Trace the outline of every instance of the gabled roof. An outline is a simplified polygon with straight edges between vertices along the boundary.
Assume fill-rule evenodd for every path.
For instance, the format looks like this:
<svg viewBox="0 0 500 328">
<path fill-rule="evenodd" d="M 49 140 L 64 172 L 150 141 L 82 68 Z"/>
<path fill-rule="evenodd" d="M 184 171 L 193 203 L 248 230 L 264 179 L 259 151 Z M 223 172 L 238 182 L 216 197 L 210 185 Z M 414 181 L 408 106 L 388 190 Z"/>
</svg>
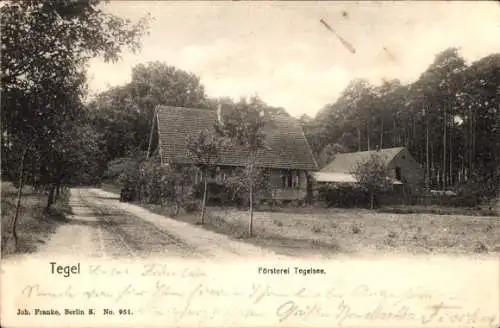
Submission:
<svg viewBox="0 0 500 328">
<path fill-rule="evenodd" d="M 323 172 L 319 171 L 321 172 L 314 172 L 313 177 L 319 182 L 328 182 L 349 183 L 356 183 L 357 181 L 356 177 L 350 174 L 346 173 L 327 172 Z"/>
<path fill-rule="evenodd" d="M 350 184 L 358 182 L 357 178 L 351 174 L 345 173 L 327 172 L 323 172 L 313 172 L 313 176 L 317 182 L 326 183 L 345 183 Z M 392 184 L 402 184 L 402 182 L 398 180 L 388 177 L 388 178 Z"/>
<path fill-rule="evenodd" d="M 214 131 L 214 126 L 217 122 L 217 112 L 213 110 L 163 106 L 157 106 L 157 118 L 160 152 L 163 162 L 170 161 L 187 164 L 192 162 L 187 153 L 188 136 L 197 134 L 204 130 Z M 261 167 L 317 171 L 316 162 L 299 123 L 296 119 L 283 115 L 272 116 L 273 126 L 264 130 L 268 149 L 262 151 L 257 158 L 257 165 Z M 237 146 L 232 146 L 221 153 L 219 165 L 224 166 L 244 166 L 248 157 L 248 152 Z"/>
<path fill-rule="evenodd" d="M 356 164 L 359 162 L 363 162 L 369 159 L 372 154 L 378 154 L 384 162 L 386 166 L 402 151 L 406 148 L 402 147 L 396 147 L 394 148 L 389 148 L 377 150 L 348 153 L 342 153 L 336 154 L 334 160 L 322 169 L 320 172 L 350 173 L 352 169 L 354 169 Z"/>
</svg>

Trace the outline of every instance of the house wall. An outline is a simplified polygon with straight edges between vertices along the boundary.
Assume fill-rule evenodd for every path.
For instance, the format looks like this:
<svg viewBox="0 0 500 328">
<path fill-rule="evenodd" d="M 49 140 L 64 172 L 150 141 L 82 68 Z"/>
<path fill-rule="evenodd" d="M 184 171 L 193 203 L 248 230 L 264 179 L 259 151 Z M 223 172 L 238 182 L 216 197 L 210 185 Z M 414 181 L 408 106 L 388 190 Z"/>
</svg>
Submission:
<svg viewBox="0 0 500 328">
<path fill-rule="evenodd" d="M 420 164 L 416 161 L 406 149 L 404 149 L 391 161 L 387 167 L 389 176 L 396 179 L 396 168 L 400 168 L 401 174 L 401 179 L 405 186 L 405 187 L 409 187 L 411 191 L 414 191 L 421 187 L 424 181 L 423 169 Z"/>
<path fill-rule="evenodd" d="M 272 199 L 277 200 L 304 200 L 307 196 L 307 175 L 306 171 L 294 170 L 268 169 L 270 187 L 270 191 L 266 192 L 261 192 L 256 196 L 261 200 L 268 200 Z M 229 176 L 234 168 L 228 167 L 224 167 L 217 170 L 217 173 L 210 175 L 208 181 L 213 182 L 222 183 L 224 179 L 224 175 Z M 202 181 L 200 173 L 194 181 L 200 182 Z"/>
<path fill-rule="evenodd" d="M 270 194 L 266 194 L 261 196 L 262 199 L 287 200 L 302 200 L 306 198 L 307 194 L 307 180 L 306 171 L 299 171 L 291 170 L 293 171 L 274 169 L 270 171 L 270 180 L 271 190 Z M 291 185 L 288 175 L 291 174 Z"/>
</svg>

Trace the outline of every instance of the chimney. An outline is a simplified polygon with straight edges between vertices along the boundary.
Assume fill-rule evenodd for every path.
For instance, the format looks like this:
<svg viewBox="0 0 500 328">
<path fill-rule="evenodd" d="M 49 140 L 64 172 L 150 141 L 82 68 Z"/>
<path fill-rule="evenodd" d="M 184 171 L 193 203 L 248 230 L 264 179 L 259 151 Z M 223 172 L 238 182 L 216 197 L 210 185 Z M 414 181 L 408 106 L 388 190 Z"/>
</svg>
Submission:
<svg viewBox="0 0 500 328">
<path fill-rule="evenodd" d="M 217 116 L 219 125 L 220 124 L 222 124 L 222 111 L 221 104 L 218 104 L 217 111 Z"/>
</svg>

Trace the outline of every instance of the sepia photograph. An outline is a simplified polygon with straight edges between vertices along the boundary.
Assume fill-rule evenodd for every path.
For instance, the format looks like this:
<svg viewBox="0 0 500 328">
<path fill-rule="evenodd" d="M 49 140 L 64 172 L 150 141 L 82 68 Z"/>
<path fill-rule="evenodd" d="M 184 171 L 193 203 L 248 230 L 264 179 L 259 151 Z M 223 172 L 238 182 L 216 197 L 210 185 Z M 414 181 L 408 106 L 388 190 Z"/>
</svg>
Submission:
<svg viewBox="0 0 500 328">
<path fill-rule="evenodd" d="M 242 1 L 0 0 L 1 26 L 1 228 L 0 323 L 2 327 L 414 327 L 500 327 L 500 4 L 491 1 Z"/>
</svg>

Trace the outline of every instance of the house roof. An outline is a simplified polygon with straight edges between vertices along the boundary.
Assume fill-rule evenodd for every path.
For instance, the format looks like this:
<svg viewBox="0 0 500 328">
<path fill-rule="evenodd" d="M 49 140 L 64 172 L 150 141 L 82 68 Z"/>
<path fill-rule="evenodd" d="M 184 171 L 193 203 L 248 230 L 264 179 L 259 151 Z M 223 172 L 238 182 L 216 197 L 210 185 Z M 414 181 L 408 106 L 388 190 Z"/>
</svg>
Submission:
<svg viewBox="0 0 500 328">
<path fill-rule="evenodd" d="M 347 173 L 323 172 L 314 172 L 313 176 L 318 182 L 322 182 L 329 183 L 327 182 L 347 183 L 353 183 L 357 182 L 357 179 L 352 175 Z"/>
<path fill-rule="evenodd" d="M 345 173 L 327 172 L 323 172 L 314 172 L 313 175 L 317 182 L 326 183 L 347 183 L 349 184 L 358 182 L 357 178 L 351 174 Z M 403 183 L 399 180 L 388 177 L 388 178 L 392 184 L 401 184 Z"/>
<path fill-rule="evenodd" d="M 157 117 L 160 152 L 163 162 L 172 161 L 179 163 L 191 163 L 187 150 L 188 137 L 199 133 L 204 130 L 213 131 L 215 123 L 217 123 L 217 112 L 213 110 L 163 106 L 157 106 Z M 283 115 L 272 116 L 273 126 L 264 129 L 266 144 L 268 149 L 261 151 L 257 157 L 257 165 L 261 167 L 317 171 L 317 164 L 299 123 L 296 119 Z M 223 151 L 220 157 L 219 165 L 226 166 L 244 166 L 248 157 L 248 152 L 241 147 L 233 145 Z"/>
<path fill-rule="evenodd" d="M 323 168 L 320 172 L 328 172 L 345 173 L 349 174 L 356 164 L 368 160 L 372 154 L 379 154 L 386 165 L 388 165 L 399 153 L 405 149 L 404 147 L 396 147 L 394 148 L 389 148 L 377 150 L 348 153 L 342 153 L 336 154 L 334 160 Z"/>
</svg>

